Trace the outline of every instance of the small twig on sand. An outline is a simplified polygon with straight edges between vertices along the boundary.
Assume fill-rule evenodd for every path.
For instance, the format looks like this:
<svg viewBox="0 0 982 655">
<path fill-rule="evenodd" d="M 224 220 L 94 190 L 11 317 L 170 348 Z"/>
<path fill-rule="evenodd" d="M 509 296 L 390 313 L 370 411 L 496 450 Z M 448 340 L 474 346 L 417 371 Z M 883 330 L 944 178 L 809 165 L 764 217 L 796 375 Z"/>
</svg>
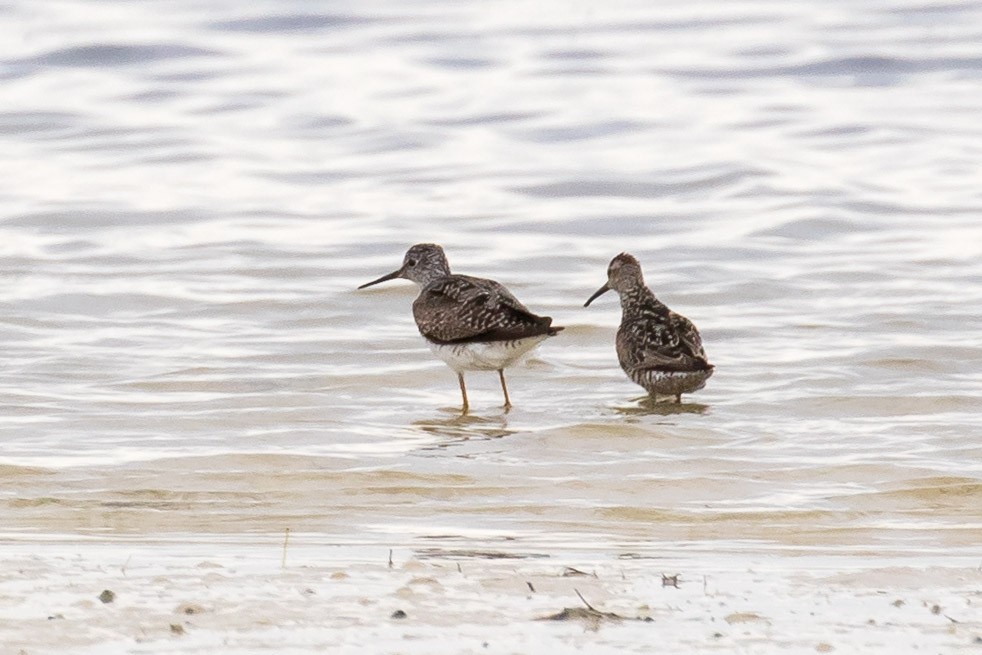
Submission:
<svg viewBox="0 0 982 655">
<path fill-rule="evenodd" d="M 586 607 L 586 609 L 578 608 L 565 608 L 556 614 L 540 617 L 536 620 L 570 621 L 568 620 L 579 619 L 588 621 L 594 629 L 597 627 L 601 621 L 612 621 L 617 622 L 625 620 L 638 620 L 646 622 L 653 620 L 649 617 L 629 619 L 612 612 L 603 612 L 598 610 L 591 605 L 578 590 L 574 588 L 575 592 L 582 602 Z"/>
<path fill-rule="evenodd" d="M 532 593 L 536 593 L 536 591 L 533 585 L 530 581 L 526 581 L 526 583 L 529 589 Z"/>
<path fill-rule="evenodd" d="M 590 603 L 586 601 L 582 594 L 577 590 L 579 589 L 574 588 L 574 592 L 577 594 L 580 599 L 584 604 L 590 611 L 599 613 Z"/>
<path fill-rule="evenodd" d="M 285 569 L 286 567 L 288 545 L 290 532 L 290 528 L 286 528 L 284 538 L 282 550 L 281 568 Z"/>
<path fill-rule="evenodd" d="M 389 551 L 388 566 L 388 568 L 392 569 L 394 565 L 393 562 L 393 551 L 391 548 Z"/>
</svg>

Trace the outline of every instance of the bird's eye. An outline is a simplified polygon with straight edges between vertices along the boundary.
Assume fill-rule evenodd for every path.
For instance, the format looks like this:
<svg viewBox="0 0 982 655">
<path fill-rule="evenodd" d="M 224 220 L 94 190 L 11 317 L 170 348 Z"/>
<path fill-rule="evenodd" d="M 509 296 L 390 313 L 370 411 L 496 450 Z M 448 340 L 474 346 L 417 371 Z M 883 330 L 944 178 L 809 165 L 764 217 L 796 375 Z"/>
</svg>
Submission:
<svg viewBox="0 0 982 655">
<path fill-rule="evenodd" d="M 417 265 L 417 260 L 415 259 L 409 259 L 407 263 L 409 265 L 407 266 L 413 267 Z"/>
</svg>

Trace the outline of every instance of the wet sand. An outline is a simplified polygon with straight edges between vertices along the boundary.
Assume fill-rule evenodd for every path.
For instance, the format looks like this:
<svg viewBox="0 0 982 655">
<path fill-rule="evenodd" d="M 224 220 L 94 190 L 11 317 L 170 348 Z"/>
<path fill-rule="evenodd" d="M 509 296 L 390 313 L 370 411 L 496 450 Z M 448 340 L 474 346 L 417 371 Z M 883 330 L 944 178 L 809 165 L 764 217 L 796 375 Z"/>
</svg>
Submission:
<svg viewBox="0 0 982 655">
<path fill-rule="evenodd" d="M 982 564 L 961 556 L 940 560 L 695 552 L 654 554 L 622 553 L 608 557 L 591 553 L 522 551 L 506 544 L 485 543 L 478 548 L 433 547 L 391 550 L 375 546 L 310 544 L 305 535 L 291 535 L 284 555 L 283 540 L 202 543 L 170 542 L 6 542 L 0 562 L 0 640 L 4 653 L 192 653 L 219 649 L 222 653 L 347 652 L 405 653 L 654 652 L 821 652 L 982 652 Z"/>
</svg>

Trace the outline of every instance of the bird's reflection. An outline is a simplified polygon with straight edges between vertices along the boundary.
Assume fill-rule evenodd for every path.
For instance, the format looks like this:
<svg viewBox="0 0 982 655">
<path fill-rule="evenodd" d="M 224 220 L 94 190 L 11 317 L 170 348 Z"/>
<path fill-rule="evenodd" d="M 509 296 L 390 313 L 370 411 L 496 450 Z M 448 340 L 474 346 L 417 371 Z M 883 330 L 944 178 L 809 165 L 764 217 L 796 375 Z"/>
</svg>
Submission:
<svg viewBox="0 0 982 655">
<path fill-rule="evenodd" d="M 626 416 L 644 416 L 648 415 L 665 416 L 684 414 L 705 414 L 711 406 L 705 404 L 688 402 L 678 403 L 658 400 L 650 395 L 645 395 L 631 400 L 635 404 L 628 406 L 620 406 L 613 408 L 617 413 Z"/>
<path fill-rule="evenodd" d="M 498 416 L 483 417 L 468 413 L 469 414 L 456 414 L 451 417 L 438 417 L 416 420 L 411 424 L 416 428 L 441 438 L 441 442 L 435 446 L 440 447 L 473 439 L 495 439 L 504 437 L 517 432 L 508 428 L 505 412 Z"/>
</svg>

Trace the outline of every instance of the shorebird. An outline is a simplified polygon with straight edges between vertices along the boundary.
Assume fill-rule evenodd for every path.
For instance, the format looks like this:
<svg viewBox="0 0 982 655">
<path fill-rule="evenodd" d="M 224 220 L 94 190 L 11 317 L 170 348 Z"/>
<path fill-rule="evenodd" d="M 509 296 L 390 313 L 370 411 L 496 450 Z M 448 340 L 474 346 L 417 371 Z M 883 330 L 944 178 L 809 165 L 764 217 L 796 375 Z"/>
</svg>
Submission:
<svg viewBox="0 0 982 655">
<path fill-rule="evenodd" d="M 552 326 L 552 318 L 533 314 L 503 286 L 494 280 L 452 274 L 442 246 L 434 244 L 416 244 L 408 250 L 399 269 L 358 287 L 362 289 L 395 278 L 409 279 L 420 287 L 420 292 L 413 304 L 413 314 L 419 331 L 433 352 L 457 373 L 462 399 L 462 412 L 467 414 L 469 407 L 464 377 L 464 371 L 498 371 L 504 398 L 504 409 L 510 409 L 511 404 L 503 371 L 546 338 L 556 335 L 563 327 Z"/>
<path fill-rule="evenodd" d="M 655 297 L 645 283 L 639 262 L 631 254 L 623 253 L 613 258 L 608 267 L 608 281 L 585 302 L 584 307 L 611 289 L 619 293 L 623 316 L 616 337 L 616 350 L 621 367 L 630 379 L 654 396 L 661 395 L 674 396 L 677 403 L 681 403 L 681 394 L 700 390 L 713 373 L 715 367 L 708 362 L 697 327 L 687 318 L 672 311 Z"/>
</svg>

